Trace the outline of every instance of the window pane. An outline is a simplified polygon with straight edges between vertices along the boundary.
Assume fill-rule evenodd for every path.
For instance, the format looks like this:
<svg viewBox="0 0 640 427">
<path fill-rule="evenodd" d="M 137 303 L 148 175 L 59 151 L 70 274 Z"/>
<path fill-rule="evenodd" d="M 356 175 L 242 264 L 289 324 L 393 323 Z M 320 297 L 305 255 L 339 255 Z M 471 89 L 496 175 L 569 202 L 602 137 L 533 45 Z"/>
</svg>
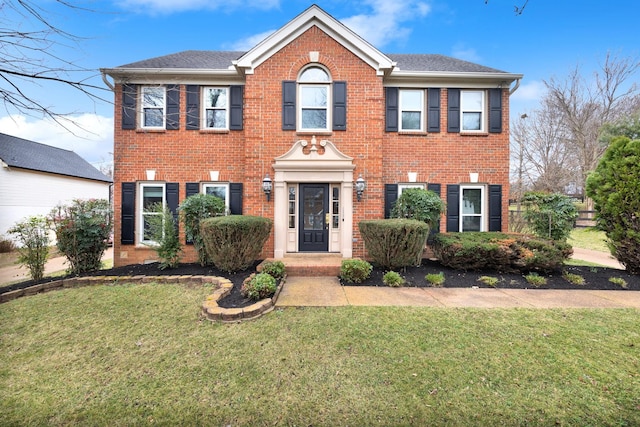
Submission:
<svg viewBox="0 0 640 427">
<path fill-rule="evenodd" d="M 143 90 L 143 105 L 146 107 L 164 107 L 164 88 L 156 88 L 144 87 Z"/>
<path fill-rule="evenodd" d="M 225 186 L 206 186 L 205 188 L 205 192 L 206 194 L 215 196 L 226 202 L 227 192 L 227 187 Z"/>
<path fill-rule="evenodd" d="M 307 87 L 301 87 L 301 100 L 302 106 L 307 107 L 327 107 L 327 87 L 323 86 L 313 87 Z"/>
<path fill-rule="evenodd" d="M 159 186 L 143 186 L 143 209 L 147 210 L 150 209 L 153 204 L 159 203 L 163 203 L 163 187 Z"/>
<path fill-rule="evenodd" d="M 420 122 L 421 112 L 402 112 L 402 130 L 420 130 Z"/>
<path fill-rule="evenodd" d="M 205 91 L 205 104 L 207 108 L 226 108 L 227 104 L 227 93 L 226 89 L 218 88 L 206 88 Z"/>
<path fill-rule="evenodd" d="M 144 127 L 163 127 L 163 110 L 155 108 L 144 108 Z"/>
<path fill-rule="evenodd" d="M 226 110 L 206 110 L 206 127 L 209 128 L 223 128 L 223 129 L 227 127 L 226 120 Z"/>
<path fill-rule="evenodd" d="M 422 91 L 401 91 L 401 98 L 402 102 L 401 109 L 404 110 L 408 110 L 421 111 L 423 103 L 422 98 Z"/>
<path fill-rule="evenodd" d="M 330 81 L 328 74 L 322 69 L 317 67 L 313 67 L 304 71 L 300 77 L 299 82 L 326 82 Z"/>
<path fill-rule="evenodd" d="M 472 113 L 464 112 L 463 115 L 463 130 L 481 130 L 481 113 Z"/>
<path fill-rule="evenodd" d="M 461 106 L 463 111 L 482 111 L 482 92 L 478 91 L 462 91 L 462 104 Z"/>
<path fill-rule="evenodd" d="M 479 189 L 463 189 L 463 202 L 462 211 L 463 215 L 468 214 L 472 214 L 481 215 L 481 197 L 482 191 Z"/>
<path fill-rule="evenodd" d="M 302 128 L 307 129 L 326 129 L 327 125 L 327 121 L 326 117 L 327 113 L 325 110 L 302 109 Z"/>
<path fill-rule="evenodd" d="M 468 217 L 463 217 L 462 231 L 464 232 L 481 231 L 480 222 L 481 224 L 481 217 L 477 216 L 466 216 Z"/>
</svg>

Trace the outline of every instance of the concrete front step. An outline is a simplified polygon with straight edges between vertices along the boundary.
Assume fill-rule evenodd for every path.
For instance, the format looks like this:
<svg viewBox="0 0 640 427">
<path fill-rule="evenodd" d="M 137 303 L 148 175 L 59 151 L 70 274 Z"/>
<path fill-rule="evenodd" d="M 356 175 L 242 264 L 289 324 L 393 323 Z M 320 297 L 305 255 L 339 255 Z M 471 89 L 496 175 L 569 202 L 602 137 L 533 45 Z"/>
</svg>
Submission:
<svg viewBox="0 0 640 427">
<path fill-rule="evenodd" d="M 340 254 L 320 254 L 315 253 L 311 254 L 290 254 L 279 260 L 285 264 L 287 277 L 303 277 L 307 276 L 311 277 L 330 276 L 337 277 L 340 273 L 341 263 L 343 259 Z M 268 259 L 267 261 L 274 261 L 274 259 Z"/>
</svg>

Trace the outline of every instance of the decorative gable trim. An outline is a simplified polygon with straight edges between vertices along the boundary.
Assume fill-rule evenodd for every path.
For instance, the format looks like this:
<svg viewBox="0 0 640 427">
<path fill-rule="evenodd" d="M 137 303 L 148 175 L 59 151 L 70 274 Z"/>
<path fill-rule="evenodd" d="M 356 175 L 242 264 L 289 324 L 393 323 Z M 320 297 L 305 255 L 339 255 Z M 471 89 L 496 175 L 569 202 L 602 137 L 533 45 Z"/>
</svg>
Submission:
<svg viewBox="0 0 640 427">
<path fill-rule="evenodd" d="M 316 5 L 312 6 L 257 45 L 239 59 L 233 62 L 236 68 L 243 70 L 247 74 L 252 74 L 256 68 L 285 46 L 297 38 L 309 29 L 316 26 L 376 70 L 378 75 L 382 76 L 389 73 L 396 65 L 390 58 L 382 53 L 343 24 L 338 21 Z"/>
</svg>

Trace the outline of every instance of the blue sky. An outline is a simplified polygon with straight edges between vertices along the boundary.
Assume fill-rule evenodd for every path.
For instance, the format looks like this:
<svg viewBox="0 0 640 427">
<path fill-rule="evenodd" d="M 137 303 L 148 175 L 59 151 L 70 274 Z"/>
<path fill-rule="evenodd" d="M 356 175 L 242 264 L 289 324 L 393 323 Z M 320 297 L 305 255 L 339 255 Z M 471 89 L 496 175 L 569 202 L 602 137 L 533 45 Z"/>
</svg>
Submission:
<svg viewBox="0 0 640 427">
<path fill-rule="evenodd" d="M 359 34 L 384 53 L 439 53 L 510 72 L 525 74 L 521 86 L 511 99 L 511 118 L 537 107 L 544 90 L 543 81 L 553 77 L 562 79 L 578 65 L 586 79 L 590 77 L 608 52 L 624 57 L 640 57 L 640 32 L 637 27 L 640 3 L 633 1 L 622 2 L 551 0 L 529 0 L 521 16 L 514 13 L 514 6 L 522 6 L 527 0 L 368 0 L 361 1 L 319 0 L 315 3 Z M 72 11 L 50 0 L 36 0 L 54 25 L 83 38 L 77 45 L 57 48 L 60 55 L 73 60 L 78 66 L 94 70 L 90 83 L 105 87 L 96 70 L 185 50 L 248 50 L 271 32 L 278 29 L 311 5 L 310 1 L 292 0 L 78 0 L 71 2 L 93 11 Z M 107 103 L 93 101 L 71 89 L 45 86 L 31 86 L 25 89 L 40 96 L 46 104 L 58 111 L 73 112 L 73 118 L 92 133 L 74 128 L 74 135 L 41 118 L 21 116 L 0 107 L 0 131 L 47 144 L 73 150 L 95 165 L 110 161 L 113 135 L 113 106 Z M 28 21 L 5 10 L 0 16 L 22 29 L 28 27 Z M 114 99 L 112 93 L 103 93 L 109 99 Z"/>
</svg>

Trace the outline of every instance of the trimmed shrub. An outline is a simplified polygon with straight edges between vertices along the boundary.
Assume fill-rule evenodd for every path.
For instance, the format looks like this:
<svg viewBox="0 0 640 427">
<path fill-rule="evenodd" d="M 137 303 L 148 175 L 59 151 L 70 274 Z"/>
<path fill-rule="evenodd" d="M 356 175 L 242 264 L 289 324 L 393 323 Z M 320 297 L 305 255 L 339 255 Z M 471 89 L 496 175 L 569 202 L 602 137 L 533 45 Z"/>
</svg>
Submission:
<svg viewBox="0 0 640 427">
<path fill-rule="evenodd" d="M 369 255 L 373 263 L 377 264 L 387 269 L 393 270 L 408 266 L 414 266 L 420 263 L 423 252 L 429 232 L 429 226 L 422 221 L 407 219 L 385 219 L 383 220 L 368 220 L 359 222 L 359 228 Z"/>
<path fill-rule="evenodd" d="M 275 293 L 277 287 L 275 278 L 266 273 L 260 273 L 256 274 L 254 273 L 244 280 L 241 290 L 241 294 L 245 297 L 254 300 L 259 300 L 272 297 Z"/>
<path fill-rule="evenodd" d="M 430 226 L 436 223 L 445 209 L 445 205 L 439 195 L 432 191 L 418 188 L 409 188 L 404 190 L 400 196 L 396 201 L 391 212 L 391 217 L 396 218 L 413 219 L 427 223 Z"/>
<path fill-rule="evenodd" d="M 179 238 L 178 225 L 170 209 L 159 202 L 151 206 L 150 211 L 157 213 L 157 215 L 147 215 L 148 230 L 148 234 L 153 243 L 147 245 L 154 249 L 160 259 L 159 268 L 163 270 L 167 268 L 175 268 L 179 265 L 182 254 L 182 245 Z"/>
<path fill-rule="evenodd" d="M 247 269 L 259 256 L 271 230 L 272 220 L 263 217 L 239 215 L 232 215 L 205 219 L 201 223 L 201 234 L 208 256 L 217 268 L 226 272 L 234 272 Z"/>
<path fill-rule="evenodd" d="M 208 258 L 203 238 L 200 233 L 200 222 L 204 219 L 223 215 L 226 209 L 224 201 L 216 196 L 204 194 L 197 194 L 188 197 L 180 204 L 179 209 L 181 219 L 185 227 L 185 234 L 188 241 L 193 243 L 198 255 L 198 260 L 201 266 L 212 263 Z"/>
<path fill-rule="evenodd" d="M 341 265 L 340 276 L 342 280 L 351 283 L 361 283 L 368 278 L 369 278 L 373 269 L 372 265 L 366 261 L 358 259 L 349 259 L 341 261 Z"/>
<path fill-rule="evenodd" d="M 58 206 L 50 213 L 50 219 L 56 234 L 58 250 L 67 258 L 70 266 L 69 273 L 76 274 L 100 269 L 102 256 L 107 248 L 112 229 L 112 214 L 108 199 L 91 199 L 89 200 L 75 200 L 69 205 Z"/>
<path fill-rule="evenodd" d="M 532 192 L 526 192 L 522 200 L 525 207 L 523 215 L 533 233 L 538 237 L 564 241 L 568 238 L 574 226 L 575 221 L 578 216 L 578 211 L 574 203 L 573 199 L 565 195 L 556 193 Z"/>
<path fill-rule="evenodd" d="M 383 275 L 383 283 L 388 286 L 393 287 L 399 287 L 404 285 L 405 281 L 403 277 L 398 273 L 394 271 L 389 271 Z"/>
<path fill-rule="evenodd" d="M 441 233 L 435 236 L 433 246 L 435 255 L 443 265 L 456 269 L 467 270 L 492 270 L 500 272 L 521 272 L 536 271 L 549 272 L 561 269 L 565 260 L 571 256 L 572 252 L 571 246 L 564 242 L 542 239 L 534 236 L 488 232 L 467 232 L 463 233 Z"/>
<path fill-rule="evenodd" d="M 29 270 L 30 275 L 33 280 L 37 282 L 43 278 L 45 265 L 49 251 L 49 224 L 47 218 L 40 216 L 32 216 L 18 222 L 8 230 L 8 233 L 15 235 L 19 244 L 18 250 L 19 252 L 18 262 Z"/>
<path fill-rule="evenodd" d="M 285 275 L 285 264 L 281 261 L 267 261 L 262 264 L 260 272 L 268 274 L 278 280 L 282 279 Z"/>
<path fill-rule="evenodd" d="M 619 137 L 613 139 L 600 161 L 596 169 L 587 179 L 586 188 L 587 195 L 593 199 L 598 228 L 605 231 L 611 252 L 626 268 L 631 274 L 640 274 L 640 222 L 638 212 L 640 212 L 640 195 L 638 191 L 640 187 L 640 140 L 631 140 L 626 137 Z"/>
</svg>

